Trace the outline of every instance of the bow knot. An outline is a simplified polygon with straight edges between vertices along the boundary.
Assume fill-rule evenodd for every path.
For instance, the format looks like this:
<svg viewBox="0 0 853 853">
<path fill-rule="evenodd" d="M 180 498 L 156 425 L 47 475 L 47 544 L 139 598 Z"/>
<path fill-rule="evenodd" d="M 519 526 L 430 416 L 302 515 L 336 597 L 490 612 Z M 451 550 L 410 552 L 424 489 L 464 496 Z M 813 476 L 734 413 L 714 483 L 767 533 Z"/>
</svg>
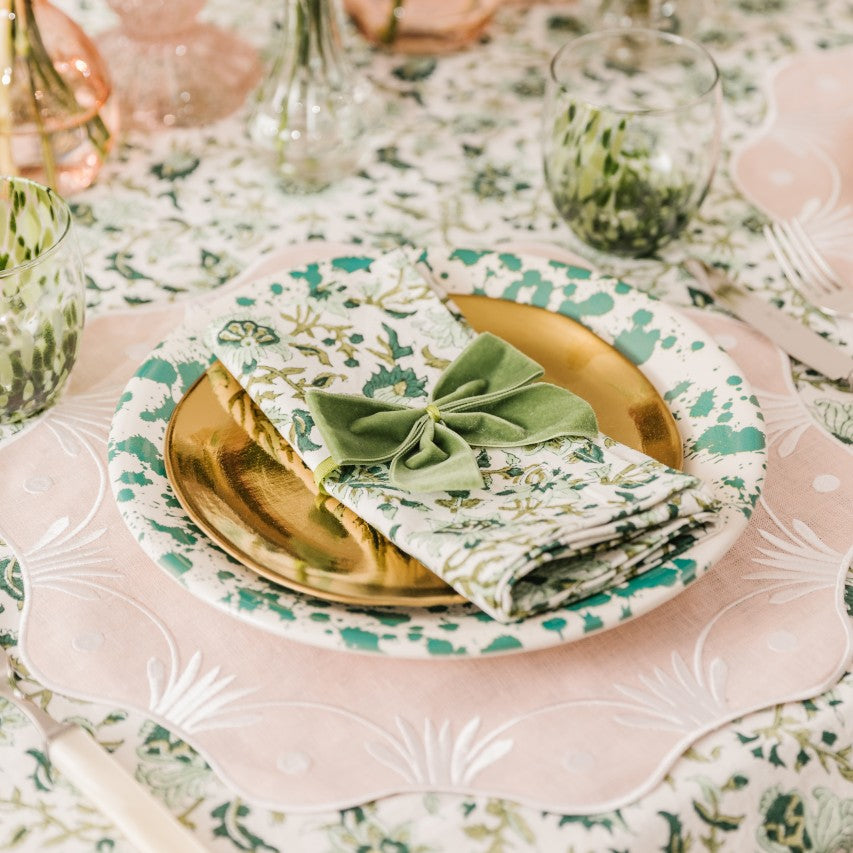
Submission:
<svg viewBox="0 0 853 853">
<path fill-rule="evenodd" d="M 306 393 L 307 405 L 336 465 L 390 462 L 390 481 L 411 492 L 468 490 L 484 486 L 472 447 L 511 447 L 537 443 L 561 436 L 595 437 L 598 429 L 594 412 L 587 402 L 564 388 L 536 381 L 544 372 L 541 366 L 505 341 L 488 333 L 478 335 L 441 374 L 426 406 L 414 408 L 356 395 L 338 394 L 314 389 Z"/>
</svg>

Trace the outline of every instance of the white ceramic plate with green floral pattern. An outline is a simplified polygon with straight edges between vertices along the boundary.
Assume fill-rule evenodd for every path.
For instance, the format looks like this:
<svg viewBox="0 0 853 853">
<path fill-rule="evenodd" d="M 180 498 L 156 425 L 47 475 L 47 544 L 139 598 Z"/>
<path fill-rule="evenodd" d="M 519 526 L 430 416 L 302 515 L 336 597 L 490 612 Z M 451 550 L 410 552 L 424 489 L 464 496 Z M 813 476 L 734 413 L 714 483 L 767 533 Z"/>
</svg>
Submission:
<svg viewBox="0 0 853 853">
<path fill-rule="evenodd" d="M 592 598 L 510 625 L 496 622 L 470 604 L 424 608 L 365 607 L 324 601 L 289 590 L 265 580 L 218 550 L 190 521 L 175 498 L 165 472 L 163 456 L 164 434 L 175 405 L 212 360 L 200 339 L 210 312 L 200 311 L 159 345 L 139 368 L 119 401 L 109 439 L 110 478 L 121 515 L 147 553 L 191 592 L 226 611 L 285 638 L 317 646 L 411 658 L 468 657 L 542 649 L 579 639 L 645 613 L 675 596 L 722 556 L 744 529 L 759 494 L 765 464 L 764 435 L 758 403 L 736 367 L 707 334 L 678 311 L 626 285 L 583 268 L 513 252 L 459 249 L 430 251 L 424 258 L 447 290 L 536 305 L 577 319 L 638 364 L 670 406 L 684 441 L 685 469 L 707 482 L 724 505 L 719 524 L 690 549 L 653 570 Z M 363 269 L 371 254 L 319 262 L 342 276 L 348 267 Z"/>
</svg>

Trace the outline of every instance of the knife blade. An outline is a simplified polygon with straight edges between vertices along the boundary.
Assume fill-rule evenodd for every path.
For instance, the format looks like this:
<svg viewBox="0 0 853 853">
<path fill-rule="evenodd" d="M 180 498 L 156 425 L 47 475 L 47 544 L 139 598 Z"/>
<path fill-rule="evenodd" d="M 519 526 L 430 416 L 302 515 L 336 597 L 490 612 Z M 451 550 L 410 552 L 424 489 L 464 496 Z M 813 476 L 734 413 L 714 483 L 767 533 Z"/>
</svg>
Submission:
<svg viewBox="0 0 853 853">
<path fill-rule="evenodd" d="M 853 391 L 853 358 L 794 318 L 775 306 L 753 295 L 736 284 L 722 270 L 707 265 L 695 259 L 684 262 L 685 268 L 734 314 L 765 335 L 790 355 L 829 378 L 844 383 Z"/>
</svg>

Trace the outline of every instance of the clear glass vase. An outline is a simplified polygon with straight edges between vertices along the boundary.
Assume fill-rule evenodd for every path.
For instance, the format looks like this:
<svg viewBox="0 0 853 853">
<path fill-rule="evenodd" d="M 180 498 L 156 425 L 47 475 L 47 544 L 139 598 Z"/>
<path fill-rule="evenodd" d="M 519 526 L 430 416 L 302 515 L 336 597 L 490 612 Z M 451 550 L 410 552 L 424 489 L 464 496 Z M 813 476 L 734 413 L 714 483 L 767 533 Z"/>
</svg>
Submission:
<svg viewBox="0 0 853 853">
<path fill-rule="evenodd" d="M 260 91 L 257 105 L 250 119 L 250 135 L 257 144 L 273 152 L 285 189 L 292 192 L 312 192 L 322 189 L 353 172 L 357 167 L 365 148 L 366 132 L 371 121 L 370 108 L 372 88 L 356 71 L 345 52 L 341 37 L 339 9 L 331 0 L 285 0 L 282 41 L 269 74 Z"/>
<path fill-rule="evenodd" d="M 0 79 L 0 174 L 24 176 L 50 186 L 67 195 L 90 185 L 98 173 L 113 143 L 117 127 L 117 117 L 107 70 L 96 48 L 75 22 L 46 0 L 19 0 L 0 12 L 0 62 L 7 71 Z"/>
<path fill-rule="evenodd" d="M 703 0 L 585 0 L 586 11 L 592 28 L 635 27 L 656 29 L 684 36 L 690 36 L 695 31 L 702 16 L 704 4 Z"/>
</svg>

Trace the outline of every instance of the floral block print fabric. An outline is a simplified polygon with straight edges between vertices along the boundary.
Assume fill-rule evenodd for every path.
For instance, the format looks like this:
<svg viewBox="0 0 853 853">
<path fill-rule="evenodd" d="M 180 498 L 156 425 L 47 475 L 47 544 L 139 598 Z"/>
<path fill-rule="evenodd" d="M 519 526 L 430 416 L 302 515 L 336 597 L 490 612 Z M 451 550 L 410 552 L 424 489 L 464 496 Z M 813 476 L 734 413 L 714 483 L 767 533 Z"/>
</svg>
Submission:
<svg viewBox="0 0 853 853">
<path fill-rule="evenodd" d="M 669 812 L 678 844 L 698 837 L 705 816 L 750 814 L 739 831 L 722 836 L 732 850 L 748 849 L 746 824 L 758 814 L 758 800 L 771 785 L 783 785 L 777 806 L 796 788 L 804 798 L 827 780 L 820 761 L 850 775 L 848 700 L 826 698 L 824 720 L 789 705 L 764 715 L 765 722 L 729 725 L 724 740 L 697 744 L 677 770 L 672 763 L 698 737 L 751 710 L 817 694 L 836 682 L 850 655 L 850 624 L 842 604 L 843 582 L 851 556 L 850 453 L 811 423 L 789 380 L 787 361 L 765 338 L 730 319 L 703 312 L 701 326 L 738 356 L 767 413 L 772 436 L 767 483 L 744 538 L 702 578 L 641 617 L 573 643 L 569 611 L 544 614 L 547 631 L 568 641 L 536 652 L 467 659 L 454 651 L 470 643 L 468 625 L 443 615 L 382 609 L 386 633 L 423 631 L 434 654 L 417 662 L 317 647 L 220 609 L 152 562 L 124 524 L 107 482 L 107 438 L 115 404 L 142 355 L 174 325 L 173 308 L 98 318 L 87 328 L 80 362 L 67 398 L 20 438 L 0 449 L 2 528 L 17 558 L 0 562 L 5 617 L 21 622 L 19 642 L 26 670 L 39 682 L 26 688 L 45 703 L 51 691 L 89 701 L 50 705 L 62 718 L 84 714 L 108 749 L 119 726 L 103 716 L 114 706 L 153 721 L 151 729 L 127 732 L 127 766 L 162 797 L 177 785 L 182 798 L 168 801 L 176 812 L 191 814 L 204 838 L 218 838 L 203 816 L 221 817 L 239 839 L 242 825 L 279 850 L 326 849 L 316 835 L 321 823 L 336 823 L 338 813 L 299 825 L 299 811 L 335 810 L 381 797 L 380 814 L 393 814 L 391 793 L 402 793 L 414 836 L 427 845 L 430 801 L 440 804 L 444 828 L 434 836 L 436 850 L 474 850 L 460 834 L 481 824 L 485 812 L 469 815 L 454 803 L 499 796 L 492 808 L 507 810 L 538 829 L 529 849 L 638 850 L 664 846 Z M 349 638 L 359 633 L 334 604 L 300 610 L 275 600 L 286 619 L 321 624 Z M 29 783 L 25 802 L 7 809 L 38 838 Z M 224 794 L 214 793 L 217 776 L 231 789 L 232 806 L 221 812 Z M 515 639 L 537 616 L 515 626 L 498 625 L 506 639 Z M 609 842 L 604 822 L 623 813 L 625 823 Z M 21 748 L 18 765 L 32 777 L 37 761 Z M 704 796 L 706 773 L 722 788 Z M 749 777 L 749 786 L 727 786 L 733 775 Z M 591 617 L 589 599 L 579 607 L 578 621 Z M 541 821 L 543 812 L 552 814 L 553 839 Z M 562 822 L 562 813 L 599 816 Z M 266 809 L 286 811 L 283 824 Z M 642 809 L 626 806 L 644 795 Z M 288 834 L 301 825 L 307 837 Z"/>
<path fill-rule="evenodd" d="M 461 492 L 410 493 L 391 482 L 387 463 L 341 467 L 324 480 L 325 489 L 495 619 L 511 621 L 588 596 L 643 571 L 694 543 L 715 514 L 716 502 L 693 477 L 668 468 L 600 434 L 595 438 L 562 438 L 523 447 L 478 449 L 477 460 L 484 486 Z M 417 270 L 401 254 L 373 260 L 355 257 L 315 264 L 253 283 L 218 307 L 206 334 L 209 346 L 313 471 L 331 456 L 306 403 L 306 394 L 313 388 L 423 408 L 440 375 L 474 337 L 474 332 L 431 290 Z"/>
</svg>

